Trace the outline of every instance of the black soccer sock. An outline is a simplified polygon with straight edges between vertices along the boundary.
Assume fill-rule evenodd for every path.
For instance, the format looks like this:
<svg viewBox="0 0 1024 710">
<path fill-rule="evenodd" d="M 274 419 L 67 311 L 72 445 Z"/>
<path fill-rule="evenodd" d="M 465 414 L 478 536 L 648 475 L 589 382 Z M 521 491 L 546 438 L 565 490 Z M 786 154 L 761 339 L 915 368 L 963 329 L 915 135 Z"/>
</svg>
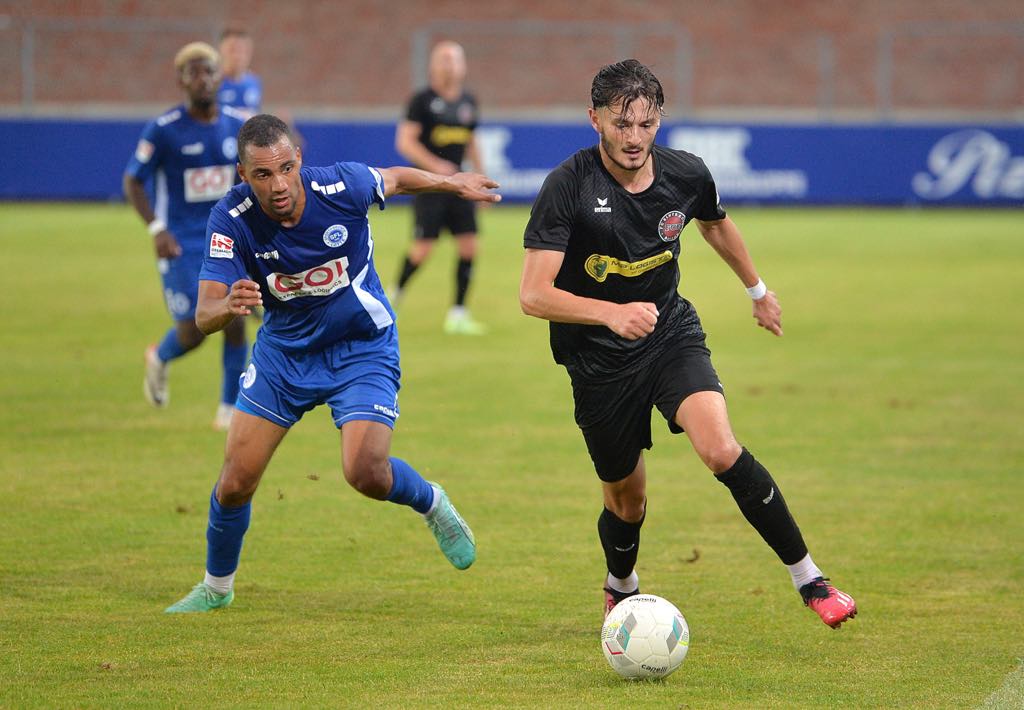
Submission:
<svg viewBox="0 0 1024 710">
<path fill-rule="evenodd" d="M 406 255 L 403 262 L 397 285 L 398 289 L 402 290 L 418 268 L 418 264 L 413 264 L 407 255 Z"/>
<path fill-rule="evenodd" d="M 744 516 L 785 564 L 790 565 L 800 561 L 808 552 L 800 531 L 789 511 L 781 492 L 768 471 L 744 448 L 740 456 L 731 468 L 716 477 L 727 486 Z"/>
<path fill-rule="evenodd" d="M 600 515 L 598 522 L 598 529 L 600 538 L 605 554 L 608 571 L 615 577 L 622 579 L 628 578 L 633 571 L 637 560 L 640 537 L 640 530 L 643 524 L 646 514 L 637 523 L 630 523 L 623 520 L 605 508 Z"/>
<path fill-rule="evenodd" d="M 464 306 L 472 274 L 473 258 L 468 259 L 459 258 L 456 271 L 456 291 L 455 306 Z"/>
</svg>

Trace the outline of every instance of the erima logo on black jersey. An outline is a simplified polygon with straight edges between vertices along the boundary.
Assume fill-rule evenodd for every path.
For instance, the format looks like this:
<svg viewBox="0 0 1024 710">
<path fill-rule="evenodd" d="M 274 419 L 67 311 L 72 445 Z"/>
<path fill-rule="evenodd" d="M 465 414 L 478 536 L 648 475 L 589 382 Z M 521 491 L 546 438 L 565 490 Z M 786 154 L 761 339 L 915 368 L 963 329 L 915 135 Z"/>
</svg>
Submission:
<svg viewBox="0 0 1024 710">
<path fill-rule="evenodd" d="M 596 198 L 597 200 L 598 206 L 594 208 L 594 213 L 609 213 L 612 211 L 610 207 L 607 206 L 608 202 L 608 198 Z"/>
</svg>

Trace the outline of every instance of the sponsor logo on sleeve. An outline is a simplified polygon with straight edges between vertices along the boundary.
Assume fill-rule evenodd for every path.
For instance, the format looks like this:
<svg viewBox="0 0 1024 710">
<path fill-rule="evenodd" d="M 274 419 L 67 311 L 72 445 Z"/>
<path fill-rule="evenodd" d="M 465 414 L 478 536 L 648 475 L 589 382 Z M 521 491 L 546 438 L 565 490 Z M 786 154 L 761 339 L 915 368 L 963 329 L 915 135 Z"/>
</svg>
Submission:
<svg viewBox="0 0 1024 710">
<path fill-rule="evenodd" d="M 154 144 L 144 139 L 140 139 L 137 145 L 135 153 L 135 158 L 141 163 L 148 163 L 154 152 Z"/>
<path fill-rule="evenodd" d="M 233 239 L 225 235 L 213 232 L 211 236 L 209 255 L 213 258 L 233 258 Z"/>
<path fill-rule="evenodd" d="M 342 288 L 349 286 L 350 280 L 347 270 L 348 262 L 347 257 L 341 257 L 304 271 L 294 274 L 272 273 L 266 278 L 270 293 L 280 301 L 287 301 L 295 298 L 308 296 L 319 297 L 327 296 Z"/>
</svg>

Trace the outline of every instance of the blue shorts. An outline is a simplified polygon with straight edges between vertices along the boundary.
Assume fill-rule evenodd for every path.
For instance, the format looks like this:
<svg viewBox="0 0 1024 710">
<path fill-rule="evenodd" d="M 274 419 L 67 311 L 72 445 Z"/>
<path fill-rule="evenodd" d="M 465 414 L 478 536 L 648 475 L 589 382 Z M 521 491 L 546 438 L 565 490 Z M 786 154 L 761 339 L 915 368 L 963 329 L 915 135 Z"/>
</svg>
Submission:
<svg viewBox="0 0 1024 710">
<path fill-rule="evenodd" d="M 400 376 L 397 330 L 391 325 L 377 339 L 366 341 L 344 341 L 319 351 L 304 353 L 287 353 L 266 344 L 257 337 L 250 364 L 239 380 L 241 385 L 235 407 L 246 413 L 266 419 L 282 427 L 290 427 L 299 421 L 304 413 L 323 403 L 330 405 L 335 425 L 339 428 L 346 422 L 357 420 L 381 422 L 392 428 L 399 415 L 397 398 Z"/>
<path fill-rule="evenodd" d="M 162 279 L 163 293 L 167 309 L 175 321 L 194 321 L 198 292 L 199 275 L 203 262 L 203 250 L 195 251 L 183 251 L 182 256 L 172 259 L 158 259 L 157 267 Z"/>
</svg>

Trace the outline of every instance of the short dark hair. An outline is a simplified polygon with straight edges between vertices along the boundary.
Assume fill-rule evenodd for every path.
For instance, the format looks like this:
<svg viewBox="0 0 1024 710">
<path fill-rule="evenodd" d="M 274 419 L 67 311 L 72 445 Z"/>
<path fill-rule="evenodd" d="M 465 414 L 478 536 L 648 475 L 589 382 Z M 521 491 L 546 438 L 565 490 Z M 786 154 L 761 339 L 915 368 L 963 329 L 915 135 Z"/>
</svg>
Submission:
<svg viewBox="0 0 1024 710">
<path fill-rule="evenodd" d="M 661 83 L 648 67 L 635 59 L 628 59 L 623 61 L 602 67 L 594 77 L 591 90 L 591 99 L 593 108 L 607 107 L 621 100 L 623 113 L 627 110 L 631 103 L 639 98 L 645 98 L 663 114 L 664 95 Z"/>
<path fill-rule="evenodd" d="M 246 150 L 250 145 L 258 147 L 266 147 L 271 146 L 278 142 L 282 136 L 286 137 L 294 144 L 294 137 L 292 132 L 286 123 L 276 116 L 269 114 L 258 114 L 246 120 L 239 132 L 237 139 L 238 160 L 244 163 Z"/>
</svg>

